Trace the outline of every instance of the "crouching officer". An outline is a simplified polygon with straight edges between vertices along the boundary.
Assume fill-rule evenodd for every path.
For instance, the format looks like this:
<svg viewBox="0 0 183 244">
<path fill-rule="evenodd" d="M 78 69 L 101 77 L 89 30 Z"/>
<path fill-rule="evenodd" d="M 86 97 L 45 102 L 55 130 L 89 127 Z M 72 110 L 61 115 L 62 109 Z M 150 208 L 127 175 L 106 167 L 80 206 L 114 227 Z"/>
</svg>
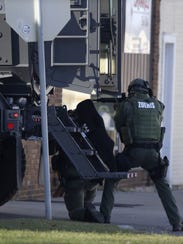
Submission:
<svg viewBox="0 0 183 244">
<path fill-rule="evenodd" d="M 66 154 L 58 147 L 57 153 L 52 158 L 52 166 L 53 170 L 58 172 L 60 181 L 64 189 L 64 196 L 65 204 L 69 214 L 70 219 L 80 221 L 84 221 L 102 223 L 110 223 L 111 214 L 114 204 L 114 193 L 116 181 L 112 179 L 106 179 L 104 182 L 104 186 L 99 211 L 96 210 L 93 202 L 95 198 L 98 185 L 102 183 L 104 179 L 98 179 L 88 180 L 82 179 L 77 171 L 70 161 Z M 112 171 L 116 171 L 116 162 L 113 153 L 114 142 L 109 136 L 106 131 L 103 119 L 98 113 L 93 103 L 90 99 L 88 99 L 83 101 L 78 104 L 75 110 L 69 111 L 69 115 L 77 125 L 81 128 L 85 128 L 85 133 L 90 142 L 94 147 L 97 151 L 103 161 L 108 167 Z"/>
<path fill-rule="evenodd" d="M 128 96 L 118 107 L 114 118 L 117 131 L 119 132 L 121 140 L 125 146 L 123 152 L 116 155 L 117 164 L 120 171 L 127 171 L 135 167 L 141 167 L 148 171 L 151 178 L 154 183 L 170 223 L 172 225 L 173 231 L 182 231 L 183 229 L 182 221 L 178 209 L 167 180 L 165 179 L 168 165 L 169 163 L 167 157 L 161 158 L 160 154 L 160 150 L 162 146 L 163 136 L 165 130 L 161 127 L 162 115 L 164 108 L 164 104 L 152 96 L 152 92 L 147 81 L 140 79 L 136 79 L 130 82 L 128 89 Z"/>
<path fill-rule="evenodd" d="M 104 218 L 102 214 L 98 211 L 96 209 L 93 203 L 94 199 L 95 199 L 96 193 L 98 186 L 98 181 L 94 180 L 87 180 L 81 179 L 78 173 L 75 168 L 71 163 L 66 154 L 60 149 L 59 150 L 56 155 L 52 156 L 52 166 L 53 170 L 57 172 L 60 181 L 61 187 L 63 190 L 64 201 L 67 209 L 68 210 L 68 214 L 71 220 L 89 222 L 104 223 Z"/>
</svg>

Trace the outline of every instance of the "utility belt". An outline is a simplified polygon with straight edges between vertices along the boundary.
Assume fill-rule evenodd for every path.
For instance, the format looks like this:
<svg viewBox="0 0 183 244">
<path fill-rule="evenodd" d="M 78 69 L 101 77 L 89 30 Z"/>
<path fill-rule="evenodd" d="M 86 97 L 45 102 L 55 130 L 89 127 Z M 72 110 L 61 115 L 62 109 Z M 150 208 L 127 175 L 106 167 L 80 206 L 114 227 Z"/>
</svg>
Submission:
<svg viewBox="0 0 183 244">
<path fill-rule="evenodd" d="M 156 151 L 159 147 L 159 143 L 155 142 L 157 143 L 152 142 L 154 143 L 134 143 L 130 145 L 128 145 L 128 147 L 137 148 L 152 149 L 156 149 Z"/>
<path fill-rule="evenodd" d="M 121 127 L 119 132 L 121 141 L 127 146 L 130 147 L 142 148 L 153 149 L 160 150 L 162 146 L 165 131 L 165 127 L 161 127 L 161 132 L 160 139 L 158 141 L 153 139 L 141 139 L 137 142 L 138 141 L 134 140 L 133 136 L 132 136 L 130 128 L 127 126 L 123 126 L 125 127 Z"/>
</svg>

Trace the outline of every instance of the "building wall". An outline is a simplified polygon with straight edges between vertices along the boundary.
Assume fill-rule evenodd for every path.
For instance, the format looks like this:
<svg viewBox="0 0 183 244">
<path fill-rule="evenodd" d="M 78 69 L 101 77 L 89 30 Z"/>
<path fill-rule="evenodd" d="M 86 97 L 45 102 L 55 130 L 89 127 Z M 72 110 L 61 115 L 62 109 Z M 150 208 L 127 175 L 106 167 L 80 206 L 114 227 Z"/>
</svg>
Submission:
<svg viewBox="0 0 183 244">
<path fill-rule="evenodd" d="M 153 93 L 156 97 L 157 96 L 158 88 L 158 75 L 159 69 L 158 65 L 159 59 L 159 36 L 160 18 L 160 1 L 162 0 L 153 0 L 153 7 L 152 26 L 152 46 L 151 50 L 152 54 L 151 69 L 152 83 L 152 87 Z"/>
<path fill-rule="evenodd" d="M 183 135 L 183 118 L 182 114 L 183 92 L 183 84 L 182 80 L 183 74 L 183 37 L 183 0 L 161 0 L 160 15 L 161 16 L 160 23 L 160 35 L 159 40 L 160 48 L 159 71 L 159 98 L 163 97 L 164 90 L 163 77 L 163 66 L 165 61 L 169 61 L 164 59 L 163 46 L 163 37 L 168 36 L 171 40 L 171 36 L 175 41 L 174 45 L 175 51 L 174 70 L 174 74 L 172 82 L 172 89 L 170 95 L 172 95 L 172 102 L 173 106 L 172 111 L 172 116 L 165 119 L 172 121 L 171 140 L 171 148 L 169 148 L 170 155 L 171 159 L 169 176 L 170 174 L 170 183 L 173 185 L 183 185 L 183 169 L 182 165 L 183 153 L 182 147 Z M 167 102 L 169 98 L 165 97 L 164 98 Z M 164 105 L 170 106 L 168 103 Z"/>
</svg>

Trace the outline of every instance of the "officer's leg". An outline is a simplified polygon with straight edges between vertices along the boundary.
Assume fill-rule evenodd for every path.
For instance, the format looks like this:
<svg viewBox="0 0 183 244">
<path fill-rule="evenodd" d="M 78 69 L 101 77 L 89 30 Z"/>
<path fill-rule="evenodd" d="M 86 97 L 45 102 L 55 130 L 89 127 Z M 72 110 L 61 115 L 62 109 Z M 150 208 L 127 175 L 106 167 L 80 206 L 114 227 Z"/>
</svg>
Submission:
<svg viewBox="0 0 183 244">
<path fill-rule="evenodd" d="M 106 223 L 110 223 L 111 213 L 114 206 L 114 192 L 117 182 L 115 179 L 105 179 L 103 192 L 100 206 L 100 210 L 104 217 L 105 224 Z M 133 164 L 133 163 L 129 157 L 128 153 L 131 151 L 126 149 L 121 153 L 118 153 L 115 157 L 115 167 L 118 169 L 116 170 L 122 172 L 126 172 L 128 171 L 132 168 Z"/>
<path fill-rule="evenodd" d="M 104 183 L 104 187 L 102 197 L 100 206 L 100 210 L 104 217 L 105 222 L 108 223 L 110 222 L 111 214 L 114 204 L 114 192 L 117 182 L 116 180 L 112 179 L 106 179 Z M 121 153 L 118 153 L 115 158 L 116 160 L 117 170 L 120 171 L 129 171 L 131 168 L 132 163 L 128 156 L 127 150 L 126 150 Z"/>
<path fill-rule="evenodd" d="M 151 177 L 156 187 L 157 191 L 162 203 L 165 210 L 170 223 L 173 227 L 178 225 L 181 223 L 181 219 L 178 208 L 177 207 L 175 199 L 170 188 L 168 183 L 166 179 L 162 177 L 162 178 Z"/>
<path fill-rule="evenodd" d="M 114 193 L 116 182 L 114 179 L 105 179 L 103 192 L 100 207 L 100 212 L 103 214 L 105 223 L 110 223 L 111 214 L 114 204 Z"/>
<path fill-rule="evenodd" d="M 104 223 L 104 218 L 102 214 L 96 209 L 94 204 L 93 203 L 94 200 L 96 196 L 96 194 L 98 183 L 90 181 L 86 183 L 85 189 L 84 206 L 86 210 L 85 219 L 87 221 L 91 222 Z"/>
<path fill-rule="evenodd" d="M 84 198 L 84 186 L 82 181 L 78 180 L 69 180 L 65 185 L 65 193 L 64 198 L 67 210 L 68 210 L 69 216 L 71 220 L 84 221 L 85 221 L 85 217 Z"/>
<path fill-rule="evenodd" d="M 87 182 L 87 184 L 85 186 L 85 191 L 84 202 L 84 206 L 87 207 L 87 206 L 92 204 L 96 196 L 97 189 L 98 183 Z"/>
</svg>

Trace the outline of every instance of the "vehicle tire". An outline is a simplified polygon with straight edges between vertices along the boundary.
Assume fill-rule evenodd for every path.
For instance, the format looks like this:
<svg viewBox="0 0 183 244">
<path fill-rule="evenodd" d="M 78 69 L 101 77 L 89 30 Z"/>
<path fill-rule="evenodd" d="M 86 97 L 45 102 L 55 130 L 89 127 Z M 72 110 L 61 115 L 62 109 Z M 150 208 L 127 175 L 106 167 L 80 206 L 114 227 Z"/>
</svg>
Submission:
<svg viewBox="0 0 183 244">
<path fill-rule="evenodd" d="M 7 136 L 0 140 L 0 206 L 2 205 L 11 199 L 15 194 L 17 190 L 17 183 L 16 162 L 16 137 L 14 136 Z M 25 156 L 23 147 L 21 141 L 22 157 L 22 180 L 21 178 L 22 181 L 24 176 L 25 170 Z"/>
</svg>

